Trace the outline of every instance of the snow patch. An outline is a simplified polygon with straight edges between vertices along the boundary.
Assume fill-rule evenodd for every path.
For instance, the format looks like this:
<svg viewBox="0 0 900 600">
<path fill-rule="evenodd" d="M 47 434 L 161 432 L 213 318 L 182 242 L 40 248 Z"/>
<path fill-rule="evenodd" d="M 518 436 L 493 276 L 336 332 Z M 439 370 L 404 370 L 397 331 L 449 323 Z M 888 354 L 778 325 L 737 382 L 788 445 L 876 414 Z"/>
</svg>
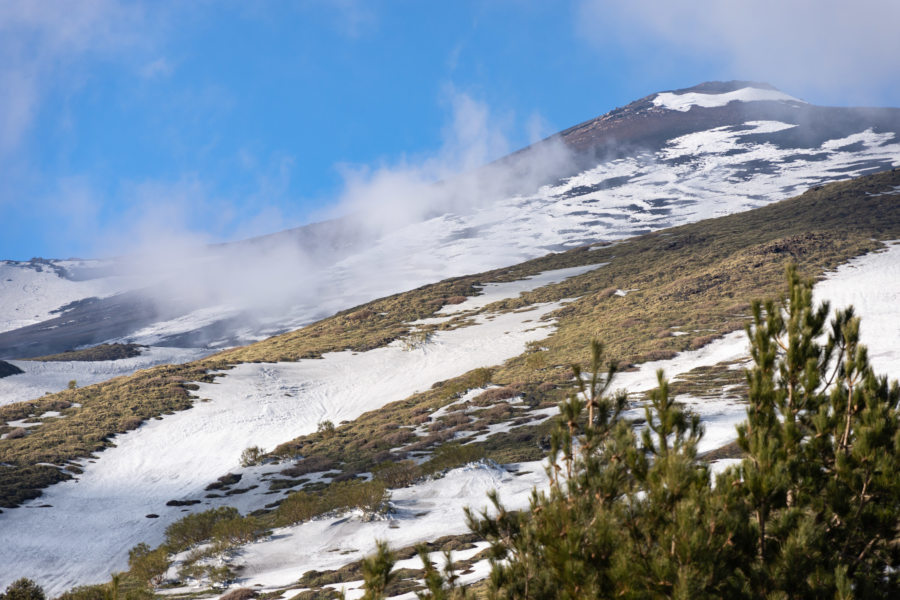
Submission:
<svg viewBox="0 0 900 600">
<path fill-rule="evenodd" d="M 677 94 L 670 92 L 658 93 L 652 102 L 655 106 L 671 110 L 686 112 L 695 106 L 703 108 L 720 107 L 735 101 L 745 102 L 764 101 L 779 101 L 806 104 L 806 102 L 777 90 L 747 87 L 725 93 L 715 94 L 692 92 Z"/>
<path fill-rule="evenodd" d="M 39 263 L 7 261 L 0 261 L 0 333 L 41 322 L 58 316 L 51 312 L 72 302 L 91 297 L 106 297 L 129 289 L 135 282 L 126 277 L 109 277 L 77 281 L 61 277 L 51 265 Z M 63 267 L 74 263 L 55 261 L 52 263 Z"/>
<path fill-rule="evenodd" d="M 868 356 L 876 375 L 888 375 L 889 379 L 900 379 L 900 319 L 897 312 L 900 305 L 900 241 L 890 241 L 885 250 L 858 257 L 839 267 L 814 286 L 814 296 L 817 301 L 830 300 L 832 309 L 842 309 L 852 304 L 857 315 L 861 317 L 860 341 L 868 347 Z"/>
<path fill-rule="evenodd" d="M 53 393 L 66 389 L 69 381 L 75 380 L 78 386 L 84 386 L 108 380 L 114 377 L 130 374 L 140 369 L 144 369 L 163 364 L 180 364 L 201 358 L 211 353 L 211 350 L 201 349 L 158 347 L 152 347 L 144 350 L 140 356 L 115 360 L 99 361 L 6 361 L 21 368 L 25 373 L 0 379 L 0 405 L 36 399 L 47 393 Z"/>
<path fill-rule="evenodd" d="M 360 559 L 375 551 L 375 540 L 385 540 L 394 548 L 409 546 L 446 535 L 468 533 L 463 510 L 467 506 L 477 510 L 490 508 L 486 493 L 499 488 L 504 505 L 511 510 L 526 509 L 532 488 L 546 488 L 547 482 L 543 461 L 509 465 L 517 474 L 490 463 L 477 463 L 449 471 L 445 476 L 391 492 L 394 511 L 389 520 L 366 522 L 358 518 L 345 516 L 311 521 L 296 526 L 274 530 L 271 538 L 246 546 L 241 556 L 244 576 L 239 584 L 248 587 L 276 588 L 292 583 L 308 570 L 331 570 Z"/>
</svg>

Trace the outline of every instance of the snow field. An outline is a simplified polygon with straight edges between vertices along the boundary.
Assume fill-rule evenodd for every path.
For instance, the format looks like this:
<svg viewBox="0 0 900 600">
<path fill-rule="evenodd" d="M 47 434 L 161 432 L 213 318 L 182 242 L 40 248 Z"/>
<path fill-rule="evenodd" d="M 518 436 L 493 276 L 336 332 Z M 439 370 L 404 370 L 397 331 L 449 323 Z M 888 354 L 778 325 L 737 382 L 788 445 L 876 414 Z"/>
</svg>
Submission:
<svg viewBox="0 0 900 600">
<path fill-rule="evenodd" d="M 242 448 L 255 444 L 266 448 L 314 429 L 322 419 L 340 422 L 475 367 L 495 364 L 523 352 L 526 343 L 548 335 L 551 323 L 534 323 L 559 305 L 550 303 L 528 312 L 476 317 L 476 325 L 438 333 L 422 348 L 406 352 L 397 345 L 362 353 L 343 352 L 296 363 L 238 365 L 215 384 L 204 384 L 197 395 L 214 400 L 118 437 L 118 447 L 103 452 L 96 463 L 88 463 L 81 480 L 52 486 L 40 500 L 0 515 L 0 526 L 11 543 L 0 547 L 0 559 L 11 574 L 36 578 L 53 593 L 77 584 L 106 579 L 110 571 L 122 568 L 127 549 L 139 542 L 160 543 L 164 526 L 183 514 L 162 506 L 168 499 L 197 497 L 206 483 L 234 467 Z M 466 530 L 461 507 L 483 507 L 487 490 L 497 488 L 505 505 L 525 507 L 532 487 L 547 485 L 540 462 L 517 466 L 526 473 L 519 478 L 492 464 L 479 464 L 451 471 L 444 477 L 392 492 L 396 512 L 384 521 L 367 521 L 353 513 L 279 529 L 273 536 L 245 547 L 234 560 L 247 569 L 239 585 L 275 589 L 289 585 L 309 569 L 336 569 L 371 552 L 375 539 L 384 539 L 396 547 Z M 876 371 L 896 378 L 900 372 L 896 310 L 900 289 L 900 244 L 893 243 L 887 250 L 858 258 L 829 274 L 816 288 L 817 298 L 829 298 L 836 309 L 852 302 L 863 319 L 862 342 L 868 345 Z M 615 387 L 635 392 L 654 388 L 656 368 L 663 368 L 670 379 L 697 367 L 735 361 L 747 356 L 747 343 L 743 332 L 734 332 L 698 350 L 681 353 L 673 359 L 648 363 L 617 376 Z M 719 401 L 678 397 L 701 415 L 706 431 L 700 452 L 715 448 L 735 438 L 734 425 L 744 419 L 744 406 L 724 397 Z M 160 519 L 145 519 L 147 512 L 159 513 Z M 714 470 L 732 463 L 719 460 Z"/>
<path fill-rule="evenodd" d="M 75 281 L 63 278 L 46 265 L 40 265 L 40 272 L 29 263 L 20 263 L 9 261 L 0 261 L 0 332 L 8 331 L 43 321 L 58 316 L 49 312 L 74 301 L 94 296 L 105 297 L 128 289 L 130 283 L 126 277 L 110 277 L 80 281 Z M 60 265 L 65 266 L 73 263 L 54 261 Z"/>
<path fill-rule="evenodd" d="M 571 277 L 577 276 L 604 266 L 606 263 L 593 264 L 542 272 L 536 275 L 517 281 L 497 283 L 487 283 L 482 286 L 478 295 L 468 297 L 464 302 L 454 305 L 445 305 L 435 312 L 442 315 L 454 315 L 482 309 L 491 303 L 510 298 L 515 298 L 525 292 L 530 292 L 547 285 L 559 283 Z"/>
<path fill-rule="evenodd" d="M 447 535 L 468 533 L 463 510 L 467 506 L 476 510 L 489 509 L 488 492 L 493 489 L 501 489 L 503 504 L 510 510 L 526 509 L 532 488 L 546 488 L 547 480 L 542 461 L 509 465 L 516 474 L 492 463 L 475 463 L 449 472 L 443 477 L 392 492 L 393 515 L 383 520 L 364 521 L 356 514 L 311 521 L 295 526 L 276 530 L 271 538 L 246 546 L 236 564 L 243 566 L 241 586 L 254 587 L 259 584 L 265 589 L 288 586 L 309 570 L 332 570 L 360 559 L 373 552 L 376 540 L 385 540 L 394 548 L 404 547 Z M 421 567 L 419 559 L 411 559 L 412 568 Z"/>
<path fill-rule="evenodd" d="M 832 310 L 841 310 L 852 304 L 857 315 L 861 317 L 860 339 L 868 348 L 868 355 L 876 375 L 888 375 L 889 379 L 900 379 L 900 317 L 897 312 L 900 307 L 900 241 L 888 242 L 886 250 L 858 257 L 841 266 L 814 287 L 814 296 L 817 301 L 830 300 Z"/>
<path fill-rule="evenodd" d="M 528 343 L 545 338 L 553 331 L 552 321 L 540 321 L 562 303 L 545 303 L 524 311 L 474 316 L 475 325 L 435 333 L 424 347 L 407 352 L 399 342 L 366 352 L 339 352 L 327 354 L 321 359 L 289 363 L 237 365 L 212 384 L 201 384 L 196 396 L 210 402 L 197 402 L 192 409 L 146 423 L 138 429 L 116 437 L 116 446 L 101 453 L 97 460 L 86 462 L 82 476 L 50 487 L 39 499 L 0 514 L 0 528 L 11 542 L 0 546 L 0 562 L 9 567 L 0 574 L 0 588 L 8 584 L 12 577 L 32 577 L 53 594 L 76 585 L 106 580 L 111 572 L 125 568 L 128 549 L 140 542 L 161 544 L 165 527 L 183 516 L 182 508 L 164 506 L 168 500 L 203 497 L 204 485 L 238 466 L 241 452 L 253 444 L 268 449 L 314 430 L 323 419 L 338 423 L 429 388 L 434 382 L 449 379 L 479 367 L 498 364 L 525 351 Z M 517 296 L 522 286 L 509 284 L 509 293 Z"/>
<path fill-rule="evenodd" d="M 138 370 L 164 364 L 178 364 L 198 359 L 212 352 L 205 349 L 158 347 L 151 347 L 142 350 L 142 354 L 136 357 L 104 361 L 6 361 L 23 369 L 24 373 L 0 379 L 0 405 L 35 399 L 47 393 L 57 392 L 66 389 L 69 381 L 76 380 L 79 387 L 105 381 L 114 377 L 130 374 Z"/>
</svg>

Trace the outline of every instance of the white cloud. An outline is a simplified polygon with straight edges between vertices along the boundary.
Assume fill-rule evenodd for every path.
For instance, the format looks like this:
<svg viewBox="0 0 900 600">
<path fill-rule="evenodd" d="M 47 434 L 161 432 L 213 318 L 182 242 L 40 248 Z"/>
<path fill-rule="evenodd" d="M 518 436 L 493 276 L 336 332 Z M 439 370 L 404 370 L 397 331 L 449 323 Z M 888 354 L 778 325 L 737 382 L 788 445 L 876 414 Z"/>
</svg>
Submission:
<svg viewBox="0 0 900 600">
<path fill-rule="evenodd" d="M 166 77 L 170 75 L 174 72 L 174 66 L 164 57 L 160 57 L 148 63 L 141 68 L 140 75 L 146 79 L 150 79 Z"/>
<path fill-rule="evenodd" d="M 31 1 L 27 0 L 6 0 L 0 4 L 0 159 L 16 150 L 37 118 L 46 94 L 56 86 L 81 86 L 75 67 L 83 57 L 96 54 L 109 55 L 140 43 L 142 36 L 143 14 L 137 5 L 125 5 L 116 0 L 84 0 L 77 2 L 58 0 Z"/>
<path fill-rule="evenodd" d="M 900 70 L 900 39 L 895 30 L 900 18 L 900 2 L 888 0 L 752 0 L 743 2 L 716 0 L 693 0 L 689 2 L 673 2 L 669 0 L 631 0 L 627 2 L 611 2 L 607 0 L 582 0 L 577 26 L 581 34 L 601 44 L 610 38 L 622 43 L 647 45 L 647 34 L 653 36 L 651 41 L 666 43 L 676 52 L 725 62 L 737 78 L 764 80 L 796 93 L 813 92 L 832 93 L 837 91 L 855 101 L 877 100 L 879 91 L 896 84 L 896 75 Z"/>
<path fill-rule="evenodd" d="M 509 133 L 516 128 L 512 115 L 497 113 L 470 95 L 447 86 L 444 91 L 444 102 L 451 111 L 451 118 L 443 130 L 442 147 L 432 155 L 411 159 L 405 158 L 393 164 L 378 167 L 344 165 L 341 169 L 345 184 L 337 210 L 331 213 L 354 215 L 376 234 L 423 219 L 431 215 L 454 211 L 466 211 L 511 194 L 524 187 L 534 188 L 550 174 L 559 172 L 560 168 L 570 160 L 569 151 L 560 143 L 548 142 L 532 152 L 519 155 L 499 163 L 492 162 L 510 153 Z M 530 134 L 543 126 L 539 116 L 533 114 L 526 124 Z"/>
</svg>

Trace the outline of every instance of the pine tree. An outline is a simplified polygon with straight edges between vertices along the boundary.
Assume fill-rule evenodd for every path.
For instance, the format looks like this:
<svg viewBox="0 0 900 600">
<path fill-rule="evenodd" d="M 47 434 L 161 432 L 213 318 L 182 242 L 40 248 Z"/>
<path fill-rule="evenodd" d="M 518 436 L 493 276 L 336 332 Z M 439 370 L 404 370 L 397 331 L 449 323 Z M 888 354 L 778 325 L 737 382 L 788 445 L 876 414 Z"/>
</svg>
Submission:
<svg viewBox="0 0 900 600">
<path fill-rule="evenodd" d="M 793 266 L 787 271 L 788 293 L 782 300 L 752 303 L 753 321 L 747 328 L 753 365 L 745 372 L 748 386 L 747 420 L 737 428 L 738 443 L 745 455 L 740 464 L 717 475 L 713 484 L 708 468 L 697 460 L 697 445 L 703 433 L 699 420 L 674 401 L 662 372 L 647 404 L 641 436 L 621 417 L 627 401 L 623 393 L 609 395 L 615 368 L 604 364 L 601 344 L 592 342 L 589 376 L 574 366 L 576 391 L 562 402 L 548 457 L 549 490 L 532 492 L 529 512 L 506 511 L 496 492 L 489 495 L 494 510 L 467 514 L 470 528 L 491 543 L 491 598 L 520 599 L 641 598 L 900 598 L 900 386 L 875 375 L 860 339 L 860 320 L 850 307 L 835 314 L 828 328 L 829 306 L 813 304 L 813 281 L 802 279 Z M 426 598 L 440 599 L 456 587 L 425 556 Z"/>
<path fill-rule="evenodd" d="M 748 329 L 754 366 L 748 373 L 750 407 L 747 422 L 738 428 L 740 444 L 748 456 L 730 482 L 741 487 L 747 510 L 753 515 L 757 557 L 748 573 L 755 594 L 762 596 L 778 592 L 795 597 L 825 597 L 854 590 L 862 597 L 888 597 L 898 591 L 896 538 L 900 521 L 900 498 L 896 476 L 900 463 L 899 388 L 874 375 L 864 346 L 859 343 L 860 321 L 851 307 L 835 314 L 828 337 L 824 339 L 829 308 L 826 302 L 815 308 L 812 299 L 813 281 L 800 279 L 794 267 L 788 269 L 789 296 L 780 303 L 753 304 L 754 322 Z"/>
<path fill-rule="evenodd" d="M 46 596 L 42 587 L 32 580 L 24 577 L 15 581 L 8 586 L 4 593 L 0 594 L 0 599 L 5 600 L 45 600 Z"/>
<path fill-rule="evenodd" d="M 387 543 L 383 541 L 376 541 L 376 552 L 363 560 L 362 567 L 365 593 L 362 600 L 383 600 L 386 596 L 386 590 L 396 577 L 392 571 L 395 561 L 394 554 L 390 551 Z"/>
<path fill-rule="evenodd" d="M 896 542 L 900 528 L 900 389 L 874 374 L 859 339 L 860 321 L 851 308 L 836 313 L 828 329 L 829 305 L 814 305 L 811 280 L 802 280 L 793 266 L 787 270 L 788 294 L 779 302 L 753 302 L 753 322 L 747 327 L 753 364 L 746 374 L 749 393 L 747 419 L 736 431 L 745 459 L 710 482 L 709 471 L 697 461 L 696 448 L 702 434 L 698 419 L 672 401 L 663 373 L 646 409 L 645 426 L 638 441 L 631 426 L 620 419 L 625 397 L 607 395 L 614 369 L 603 370 L 601 345 L 592 343 L 591 375 L 585 379 L 575 366 L 577 393 L 562 403 L 549 458 L 550 490 L 533 493 L 529 513 L 509 513 L 493 493 L 494 514 L 469 514 L 470 527 L 492 543 L 492 594 L 498 598 L 678 597 L 683 598 L 807 598 L 896 597 L 900 592 L 900 545 Z"/>
</svg>

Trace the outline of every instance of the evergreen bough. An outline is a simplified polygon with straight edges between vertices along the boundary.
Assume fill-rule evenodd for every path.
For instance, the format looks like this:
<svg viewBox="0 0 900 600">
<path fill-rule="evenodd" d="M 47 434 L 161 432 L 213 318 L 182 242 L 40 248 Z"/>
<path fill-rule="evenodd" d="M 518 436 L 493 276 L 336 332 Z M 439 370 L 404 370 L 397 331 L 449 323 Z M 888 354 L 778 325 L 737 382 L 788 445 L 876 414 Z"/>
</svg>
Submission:
<svg viewBox="0 0 900 600">
<path fill-rule="evenodd" d="M 621 417 L 627 401 L 623 393 L 609 395 L 616 367 L 604 364 L 602 345 L 593 341 L 589 377 L 575 367 L 577 391 L 560 404 L 560 416 L 550 444 L 548 492 L 533 491 L 528 512 L 507 511 L 496 493 L 489 494 L 494 510 L 467 514 L 471 529 L 489 541 L 492 566 L 489 594 L 493 598 L 525 599 L 640 598 L 900 598 L 900 387 L 872 371 L 865 346 L 859 343 L 860 321 L 851 307 L 831 315 L 829 303 L 813 304 L 811 280 L 801 279 L 794 266 L 787 269 L 788 294 L 779 301 L 754 302 L 748 331 L 753 365 L 745 371 L 749 390 L 747 420 L 736 428 L 744 459 L 712 478 L 708 467 L 697 459 L 697 445 L 703 433 L 699 418 L 672 401 L 663 372 L 646 408 L 646 422 L 639 431 Z M 454 597 L 455 583 L 426 562 L 427 597 Z M 379 546 L 379 577 L 366 576 L 369 598 L 384 590 L 386 548 Z"/>
</svg>

